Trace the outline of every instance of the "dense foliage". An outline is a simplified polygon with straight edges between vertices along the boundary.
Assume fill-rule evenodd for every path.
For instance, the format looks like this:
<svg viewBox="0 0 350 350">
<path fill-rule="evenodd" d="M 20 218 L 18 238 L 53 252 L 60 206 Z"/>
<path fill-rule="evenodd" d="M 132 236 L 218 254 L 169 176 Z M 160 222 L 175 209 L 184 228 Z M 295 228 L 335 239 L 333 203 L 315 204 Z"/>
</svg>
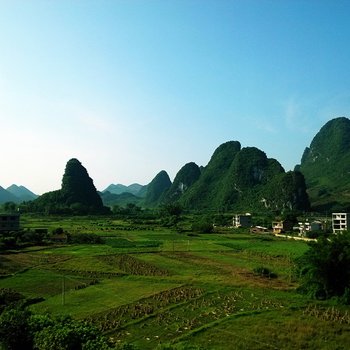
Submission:
<svg viewBox="0 0 350 350">
<path fill-rule="evenodd" d="M 212 219 L 209 217 L 204 216 L 196 220 L 192 225 L 192 231 L 199 233 L 212 233 L 214 230 Z"/>
<path fill-rule="evenodd" d="M 305 180 L 302 174 L 297 171 L 288 171 L 290 172 L 280 174 L 274 177 L 265 187 L 263 193 L 266 207 L 271 209 L 294 210 L 306 211 L 310 209 L 309 199 L 307 194 Z"/>
<path fill-rule="evenodd" d="M 106 350 L 111 349 L 106 339 L 101 336 L 99 331 L 89 323 L 77 321 L 69 317 L 53 318 L 48 315 L 36 315 L 31 313 L 27 308 L 22 305 L 19 305 L 5 309 L 0 316 L 0 344 L 3 349 L 10 350 L 34 349 L 43 350 L 58 350 L 81 349 L 90 350 L 97 349 Z"/>
<path fill-rule="evenodd" d="M 344 303 L 350 303 L 350 232 L 344 232 L 343 234 L 333 235 L 328 238 L 319 238 L 317 242 L 311 243 L 308 251 L 297 261 L 298 271 L 301 277 L 302 281 L 301 291 L 306 293 L 315 298 L 322 299 L 327 299 L 333 297 L 339 297 Z"/>
</svg>

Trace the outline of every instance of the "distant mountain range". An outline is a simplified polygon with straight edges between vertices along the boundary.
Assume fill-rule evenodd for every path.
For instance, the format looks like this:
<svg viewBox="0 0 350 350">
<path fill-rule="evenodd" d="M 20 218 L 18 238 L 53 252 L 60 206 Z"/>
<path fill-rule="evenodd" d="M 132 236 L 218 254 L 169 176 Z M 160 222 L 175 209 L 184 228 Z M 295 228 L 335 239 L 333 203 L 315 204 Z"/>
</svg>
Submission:
<svg viewBox="0 0 350 350">
<path fill-rule="evenodd" d="M 141 192 L 144 186 L 141 185 L 137 183 L 135 183 L 128 186 L 127 186 L 120 184 L 113 184 L 109 185 L 106 189 L 102 191 L 103 193 L 108 192 L 119 195 L 119 194 L 126 193 L 130 193 L 136 196 L 139 196 L 140 190 Z"/>
<path fill-rule="evenodd" d="M 147 191 L 147 185 L 142 185 L 135 183 L 128 186 L 120 184 L 113 184 L 109 185 L 106 189 L 99 193 L 99 194 L 103 201 L 104 205 L 109 206 L 117 205 L 121 206 L 125 206 L 128 204 L 136 204 L 140 205 L 140 204 L 145 196 Z"/>
<path fill-rule="evenodd" d="M 284 208 L 325 212 L 336 211 L 350 211 L 350 120 L 344 117 L 333 119 L 327 122 L 314 137 L 309 147 L 306 148 L 301 158 L 301 164 L 296 166 L 294 171 L 286 172 L 277 160 L 267 158 L 264 152 L 254 147 L 241 148 L 239 141 L 230 141 L 221 145 L 216 149 L 207 166 L 198 167 L 195 163 L 191 162 L 182 167 L 176 175 L 173 184 L 169 179 L 168 174 L 163 170 L 146 186 L 137 185 L 135 192 L 131 186 L 111 185 L 125 193 L 122 197 L 109 197 L 108 204 L 124 203 L 129 200 L 140 205 L 153 207 L 162 204 L 178 202 L 184 207 L 189 209 L 232 210 L 272 209 L 280 210 Z M 113 191 L 113 187 L 106 188 Z M 134 195 L 129 197 L 126 193 Z"/>
<path fill-rule="evenodd" d="M 241 148 L 239 141 L 230 141 L 221 145 L 216 149 L 207 166 L 201 168 L 193 162 L 188 163 L 180 169 L 172 183 L 166 171 L 162 169 L 147 186 L 144 197 L 136 196 L 131 193 L 113 194 L 107 191 L 102 194 L 102 199 L 105 205 L 111 205 L 115 204 L 122 205 L 128 200 L 132 203 L 145 207 L 156 207 L 160 205 L 178 203 L 185 208 L 195 210 L 200 209 L 221 211 L 234 210 L 308 210 L 310 205 L 306 191 L 303 175 L 299 172 L 286 172 L 277 160 L 268 158 L 264 152 L 254 147 Z M 119 184 L 118 189 L 122 188 Z"/>
<path fill-rule="evenodd" d="M 0 204 L 7 202 L 22 203 L 20 202 L 30 201 L 36 199 L 38 196 L 25 187 L 23 186 L 18 186 L 14 184 L 5 189 L 4 188 L 0 186 Z"/>
<path fill-rule="evenodd" d="M 350 211 L 350 119 L 343 117 L 330 120 L 320 129 L 302 155 L 300 164 L 292 171 L 286 172 L 276 159 L 268 158 L 264 152 L 255 147 L 241 147 L 240 141 L 228 141 L 217 148 L 206 166 L 199 166 L 193 162 L 187 163 L 178 171 L 172 183 L 165 169 L 160 171 L 149 184 L 144 186 L 136 183 L 128 186 L 113 183 L 101 192 L 97 192 L 86 170 L 76 158 L 68 161 L 61 190 L 50 192 L 41 196 L 29 207 L 48 212 L 53 209 L 59 212 L 72 211 L 91 213 L 104 211 L 102 204 L 106 206 L 134 204 L 144 207 L 154 208 L 160 205 L 176 203 L 187 209 L 194 210 L 228 211 L 260 211 L 264 210 L 275 211 L 291 210 L 327 212 L 334 211 Z M 31 201 L 38 197 L 24 186 L 13 185 L 6 189 L 0 187 L 0 203 Z"/>
</svg>

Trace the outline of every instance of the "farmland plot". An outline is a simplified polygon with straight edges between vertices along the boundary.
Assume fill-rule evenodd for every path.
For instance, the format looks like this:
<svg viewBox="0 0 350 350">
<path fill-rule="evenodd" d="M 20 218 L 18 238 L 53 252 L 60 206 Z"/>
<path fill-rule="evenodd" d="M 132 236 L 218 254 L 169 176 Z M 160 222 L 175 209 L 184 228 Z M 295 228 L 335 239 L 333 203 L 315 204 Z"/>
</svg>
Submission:
<svg viewBox="0 0 350 350">
<path fill-rule="evenodd" d="M 347 308 L 333 310 L 330 302 L 310 305 L 312 301 L 296 293 L 297 282 L 293 276 L 293 259 L 301 255 L 308 247 L 305 243 L 262 237 L 241 233 L 207 234 L 192 236 L 176 233 L 168 229 L 154 228 L 153 230 L 133 227 L 127 230 L 128 224 L 120 221 L 97 219 L 90 221 L 86 218 L 75 221 L 71 219 L 48 222 L 51 228 L 61 226 L 72 232 L 94 233 L 105 238 L 105 244 L 95 245 L 73 245 L 61 244 L 18 251 L 0 255 L 0 288 L 11 288 L 39 301 L 30 307 L 37 313 L 70 314 L 77 319 L 85 319 L 96 325 L 118 348 L 127 343 L 139 349 L 154 349 L 167 345 L 174 348 L 192 346 L 207 349 L 345 349 L 350 342 L 350 322 L 346 315 Z M 271 270 L 273 277 L 256 274 L 258 268 Z M 39 224 L 28 221 L 34 228 Z M 45 221 L 40 221 L 41 226 L 45 226 Z"/>
</svg>

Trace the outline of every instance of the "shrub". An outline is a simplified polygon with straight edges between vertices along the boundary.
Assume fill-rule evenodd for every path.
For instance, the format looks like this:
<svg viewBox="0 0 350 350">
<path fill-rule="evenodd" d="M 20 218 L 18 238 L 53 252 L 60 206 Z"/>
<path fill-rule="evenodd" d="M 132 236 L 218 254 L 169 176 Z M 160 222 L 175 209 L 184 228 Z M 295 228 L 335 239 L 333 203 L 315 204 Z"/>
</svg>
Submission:
<svg viewBox="0 0 350 350">
<path fill-rule="evenodd" d="M 263 267 L 257 267 L 253 269 L 254 274 L 258 275 L 262 277 L 269 278 L 277 278 L 277 273 L 276 275 L 273 271 L 272 273 L 269 268 Z"/>
<path fill-rule="evenodd" d="M 31 314 L 28 310 L 19 306 L 14 308 L 4 310 L 0 317 L 0 346 L 2 345 L 6 349 L 18 350 L 23 349 L 32 349 L 32 339 L 30 333 L 29 326 L 28 322 Z"/>
<path fill-rule="evenodd" d="M 70 317 L 51 318 L 49 315 L 34 315 L 26 308 L 21 305 L 19 305 L 14 308 L 7 309 L 0 315 L 0 349 L 18 350 L 27 349 L 50 350 L 83 349 L 90 350 L 95 349 L 108 350 L 112 349 L 107 341 L 94 326 L 88 323 L 74 320 Z"/>
<path fill-rule="evenodd" d="M 24 296 L 16 291 L 9 288 L 0 288 L 0 311 L 5 307 L 9 305 L 17 302 L 24 299 Z"/>
<path fill-rule="evenodd" d="M 212 233 L 214 229 L 214 227 L 212 222 L 213 221 L 208 218 L 202 218 L 192 224 L 192 231 L 200 233 Z"/>
<path fill-rule="evenodd" d="M 64 232 L 63 228 L 62 227 L 58 227 L 52 230 L 52 234 L 58 235 L 59 234 L 63 234 Z"/>
<path fill-rule="evenodd" d="M 99 236 L 95 234 L 89 233 L 76 233 L 78 234 L 70 235 L 69 236 L 69 243 L 78 244 L 103 244 L 104 242 L 104 240 Z"/>
</svg>

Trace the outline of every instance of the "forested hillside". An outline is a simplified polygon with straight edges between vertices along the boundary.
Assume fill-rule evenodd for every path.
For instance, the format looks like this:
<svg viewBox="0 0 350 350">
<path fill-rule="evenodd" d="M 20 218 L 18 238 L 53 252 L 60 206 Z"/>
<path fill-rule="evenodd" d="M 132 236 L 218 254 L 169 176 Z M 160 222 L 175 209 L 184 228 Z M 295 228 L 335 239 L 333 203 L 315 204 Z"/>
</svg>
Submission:
<svg viewBox="0 0 350 350">
<path fill-rule="evenodd" d="M 73 158 L 67 162 L 64 174 L 62 180 L 62 186 L 60 190 L 49 192 L 44 194 L 34 201 L 29 206 L 29 210 L 50 213 L 71 213 L 75 214 L 98 213 L 102 213 L 108 210 L 103 204 L 101 198 L 98 194 L 92 180 L 89 176 L 87 171 L 77 159 Z"/>
<path fill-rule="evenodd" d="M 298 172 L 286 172 L 277 160 L 268 158 L 264 152 L 254 147 L 241 148 L 239 141 L 230 141 L 218 147 L 207 166 L 203 170 L 201 175 L 197 182 L 180 198 L 180 202 L 186 207 L 193 209 L 206 209 L 229 210 L 233 209 L 240 210 L 281 210 L 285 209 L 294 210 L 306 210 L 310 207 L 302 174 Z"/>
<path fill-rule="evenodd" d="M 337 210 L 350 210 L 350 187 L 349 183 L 350 165 L 350 119 L 343 117 L 333 119 L 326 123 L 320 130 L 313 139 L 309 147 L 306 148 L 302 157 L 300 166 L 296 167 L 304 174 L 313 209 L 318 211 Z"/>
</svg>

